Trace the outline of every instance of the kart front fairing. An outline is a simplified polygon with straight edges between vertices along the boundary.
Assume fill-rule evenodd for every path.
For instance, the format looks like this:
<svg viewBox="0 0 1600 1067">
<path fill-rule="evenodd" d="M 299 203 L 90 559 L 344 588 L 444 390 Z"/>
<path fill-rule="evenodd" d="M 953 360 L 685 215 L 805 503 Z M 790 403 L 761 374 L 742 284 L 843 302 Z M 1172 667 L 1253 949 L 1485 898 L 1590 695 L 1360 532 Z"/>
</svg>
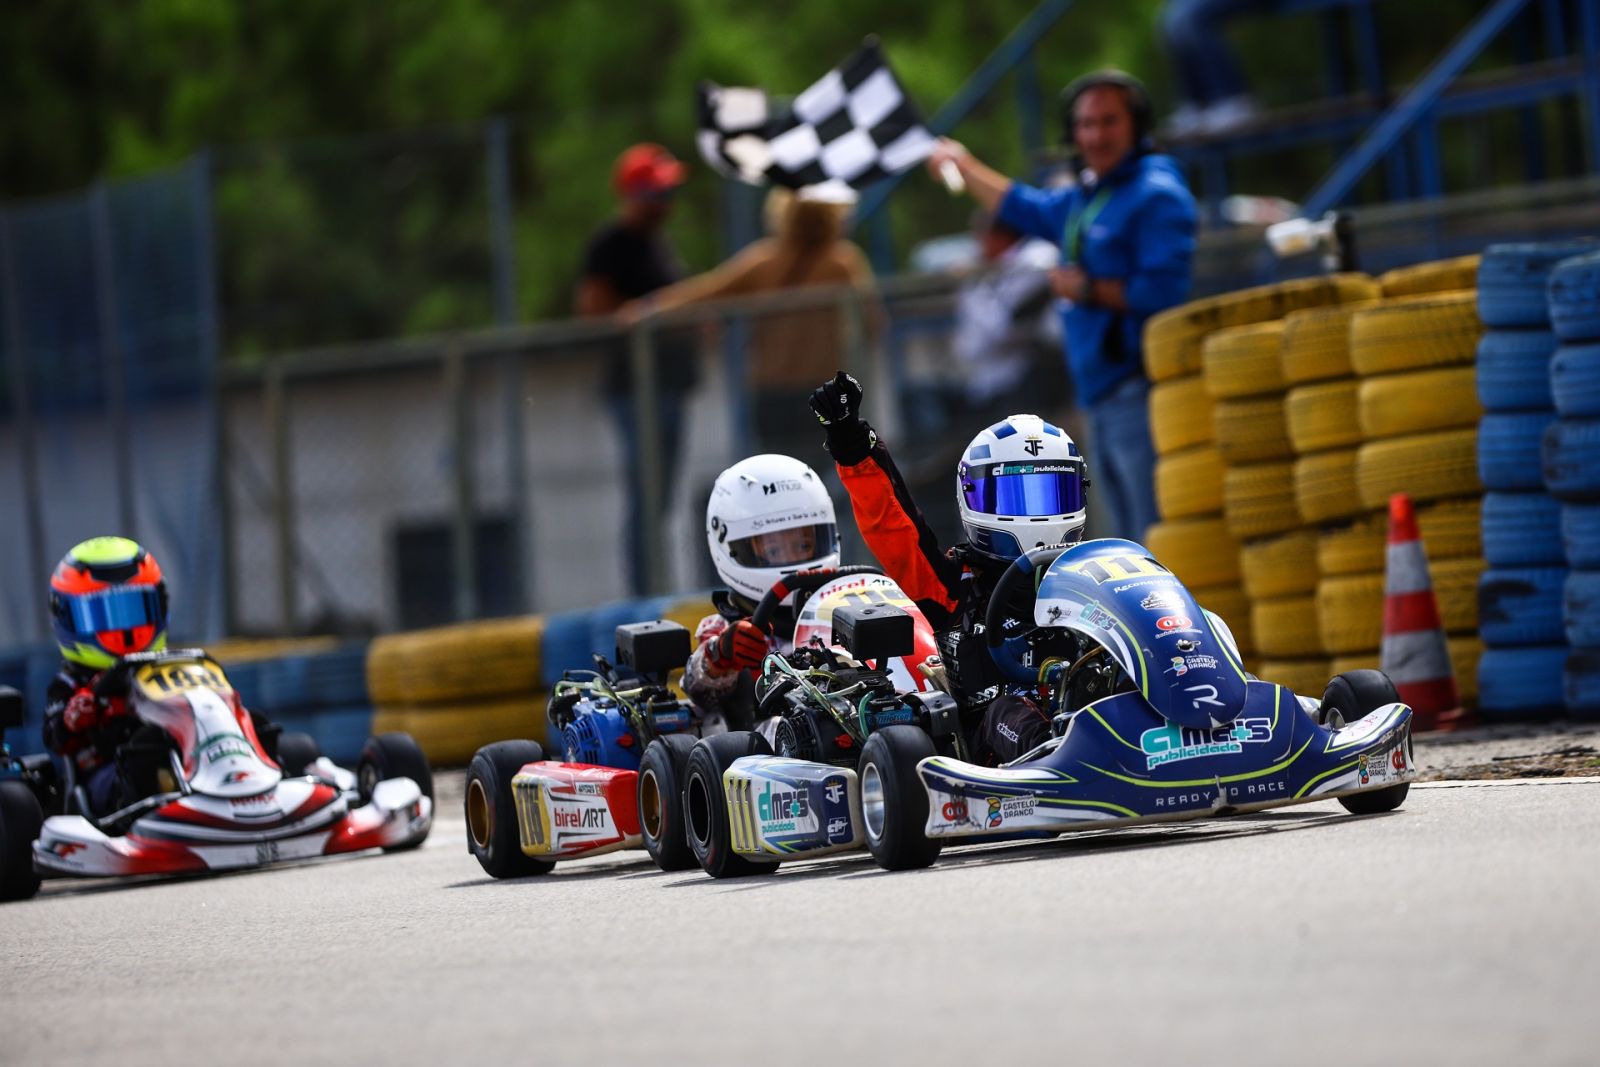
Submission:
<svg viewBox="0 0 1600 1067">
<path fill-rule="evenodd" d="M 991 769 L 940 756 L 924 759 L 917 768 L 930 798 L 926 833 L 931 837 L 975 836 L 1023 831 L 1062 832 L 1138 821 L 1183 819 L 1266 808 L 1394 786 L 1415 778 L 1410 739 L 1411 708 L 1401 703 L 1388 704 L 1339 729 L 1325 728 L 1303 709 L 1291 691 L 1272 683 L 1250 680 L 1236 716 L 1222 727 L 1190 727 L 1165 719 L 1137 692 L 1123 692 L 1102 699 L 1074 714 L 1061 741 L 1038 758 Z"/>
<path fill-rule="evenodd" d="M 1106 648 L 1154 711 L 1174 724 L 1195 728 L 1220 727 L 1235 720 L 1243 711 L 1247 679 L 1232 636 L 1220 620 L 1203 609 L 1180 581 L 1136 543 L 1119 539 L 1099 539 L 1081 543 L 1066 550 L 1050 564 L 1038 586 L 1034 621 L 1040 627 L 1069 629 Z"/>
</svg>

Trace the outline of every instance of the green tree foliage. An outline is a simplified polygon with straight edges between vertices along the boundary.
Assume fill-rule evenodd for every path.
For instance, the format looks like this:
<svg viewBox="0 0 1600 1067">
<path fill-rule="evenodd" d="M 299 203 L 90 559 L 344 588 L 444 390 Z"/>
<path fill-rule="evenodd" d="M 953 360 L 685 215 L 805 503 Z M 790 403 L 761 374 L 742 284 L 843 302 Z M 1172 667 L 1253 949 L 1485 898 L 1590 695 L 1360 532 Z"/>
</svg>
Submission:
<svg viewBox="0 0 1600 1067">
<path fill-rule="evenodd" d="M 904 83 L 930 114 L 1035 6 L 1035 0 L 948 3 L 925 0 L 649 0 L 32 0 L 0 9 L 0 197 L 30 197 L 173 163 L 205 147 L 213 150 L 225 321 L 233 353 L 480 325 L 491 320 L 489 216 L 483 123 L 493 115 L 510 122 L 519 313 L 526 318 L 564 315 L 585 237 L 613 209 L 608 170 L 618 150 L 635 140 L 656 140 L 693 159 L 693 88 L 699 79 L 796 93 L 873 32 L 881 38 Z M 1154 34 L 1160 0 L 1079 0 L 1048 37 L 1037 58 L 1048 137 L 1057 136 L 1053 91 L 1087 68 L 1114 63 L 1147 76 L 1159 100 L 1170 99 L 1168 67 Z M 1320 95 L 1313 18 L 1283 24 L 1246 20 L 1236 33 L 1269 103 L 1295 102 Z M 696 167 L 670 229 L 690 266 L 701 269 L 720 259 L 724 190 L 707 168 Z M 1008 82 L 955 132 L 980 155 L 1014 174 L 1027 170 L 1014 88 Z M 962 227 L 969 205 L 915 175 L 894 199 L 893 225 L 898 245 Z M 1410 73 L 1445 43 L 1438 27 L 1462 25 L 1474 0 L 1439 0 L 1428 5 L 1383 4 L 1385 23 L 1409 33 Z M 1290 170 L 1295 187 L 1260 189 L 1297 196 L 1328 161 L 1316 159 Z M 1263 187 L 1286 182 L 1279 166 L 1259 173 Z M 1305 47 L 1282 48 L 1285 25 Z"/>
</svg>

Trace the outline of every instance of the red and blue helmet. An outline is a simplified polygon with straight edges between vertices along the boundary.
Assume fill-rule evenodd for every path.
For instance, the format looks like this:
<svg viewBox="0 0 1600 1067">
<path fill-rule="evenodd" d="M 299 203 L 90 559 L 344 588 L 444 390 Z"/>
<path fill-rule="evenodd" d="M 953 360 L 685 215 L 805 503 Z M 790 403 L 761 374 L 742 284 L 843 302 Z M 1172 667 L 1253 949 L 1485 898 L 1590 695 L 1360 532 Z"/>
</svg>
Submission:
<svg viewBox="0 0 1600 1067">
<path fill-rule="evenodd" d="M 122 657 L 135 652 L 164 649 L 167 637 L 168 595 L 161 568 L 153 556 L 139 544 L 126 538 L 106 536 L 89 539 L 73 547 L 57 566 L 50 580 L 50 607 L 54 632 L 61 652 L 68 661 L 97 670 L 110 668 Z"/>
</svg>

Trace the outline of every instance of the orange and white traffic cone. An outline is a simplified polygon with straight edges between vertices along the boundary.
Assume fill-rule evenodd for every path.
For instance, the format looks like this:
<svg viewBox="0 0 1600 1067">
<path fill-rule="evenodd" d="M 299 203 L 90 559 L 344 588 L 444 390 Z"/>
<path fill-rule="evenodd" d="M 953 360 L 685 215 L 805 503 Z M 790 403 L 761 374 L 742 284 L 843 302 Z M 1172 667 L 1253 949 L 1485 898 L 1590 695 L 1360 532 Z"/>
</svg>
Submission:
<svg viewBox="0 0 1600 1067">
<path fill-rule="evenodd" d="M 1384 624 L 1380 661 L 1381 670 L 1393 681 L 1403 701 L 1413 708 L 1416 731 L 1457 729 L 1469 723 L 1461 707 L 1456 680 L 1411 499 L 1407 494 L 1394 494 L 1390 499 L 1385 585 Z"/>
</svg>

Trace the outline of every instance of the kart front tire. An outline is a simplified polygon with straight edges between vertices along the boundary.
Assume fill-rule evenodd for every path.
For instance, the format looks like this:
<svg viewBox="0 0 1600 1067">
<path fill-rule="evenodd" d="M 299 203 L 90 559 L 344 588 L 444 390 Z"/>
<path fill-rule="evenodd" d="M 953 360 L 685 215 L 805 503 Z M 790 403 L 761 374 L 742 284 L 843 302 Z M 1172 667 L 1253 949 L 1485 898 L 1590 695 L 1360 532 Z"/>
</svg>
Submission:
<svg viewBox="0 0 1600 1067">
<path fill-rule="evenodd" d="M 368 802 L 377 783 L 390 778 L 407 777 L 416 782 L 424 796 L 433 799 L 434 792 L 431 766 L 421 748 L 410 734 L 395 732 L 370 737 L 364 746 L 358 765 L 358 786 L 362 802 Z"/>
<path fill-rule="evenodd" d="M 735 760 L 744 756 L 773 754 L 771 747 L 761 735 L 747 731 L 735 731 L 704 738 L 694 745 L 687 763 L 683 799 L 690 850 L 702 869 L 715 878 L 771 874 L 777 869 L 777 862 L 756 861 L 735 853 L 731 847 L 731 832 L 722 775 Z"/>
<path fill-rule="evenodd" d="M 522 850 L 511 780 L 525 764 L 542 760 L 544 756 L 541 746 L 531 740 L 512 740 L 494 743 L 479 749 L 472 759 L 466 780 L 464 804 L 469 851 L 489 875 L 497 879 L 520 878 L 548 873 L 555 863 L 524 854 Z"/>
<path fill-rule="evenodd" d="M 321 756 L 320 746 L 314 737 L 308 733 L 298 732 L 285 732 L 279 737 L 277 745 L 277 762 L 286 777 L 301 777 L 306 775 L 310 766 Z"/>
<path fill-rule="evenodd" d="M 0 901 L 12 901 L 32 898 L 37 892 L 42 881 L 33 866 L 33 844 L 42 830 L 43 814 L 37 799 L 27 784 L 19 779 L 0 779 Z"/>
<path fill-rule="evenodd" d="M 689 758 L 697 740 L 689 734 L 667 734 L 651 742 L 645 751 L 637 778 L 637 797 L 641 834 L 645 848 L 661 871 L 692 870 L 697 864 L 696 856 L 690 847 L 684 812 L 684 796 Z"/>
<path fill-rule="evenodd" d="M 1398 692 L 1389 677 L 1379 670 L 1363 669 L 1343 673 L 1334 677 L 1327 686 L 1318 713 L 1318 721 L 1335 729 L 1339 720 L 1346 725 L 1353 723 L 1378 708 L 1401 701 Z M 1378 814 L 1394 810 L 1403 803 L 1409 793 L 1409 783 L 1402 783 L 1384 789 L 1364 792 L 1338 798 L 1341 805 L 1350 813 L 1359 815 Z"/>
<path fill-rule="evenodd" d="M 916 769 L 921 759 L 935 755 L 935 745 L 926 732 L 915 726 L 893 724 L 870 735 L 863 747 L 860 769 L 864 829 L 868 848 L 880 867 L 886 870 L 908 870 L 929 867 L 941 853 L 941 843 L 926 836 L 925 828 L 928 817 L 928 796 Z"/>
</svg>

